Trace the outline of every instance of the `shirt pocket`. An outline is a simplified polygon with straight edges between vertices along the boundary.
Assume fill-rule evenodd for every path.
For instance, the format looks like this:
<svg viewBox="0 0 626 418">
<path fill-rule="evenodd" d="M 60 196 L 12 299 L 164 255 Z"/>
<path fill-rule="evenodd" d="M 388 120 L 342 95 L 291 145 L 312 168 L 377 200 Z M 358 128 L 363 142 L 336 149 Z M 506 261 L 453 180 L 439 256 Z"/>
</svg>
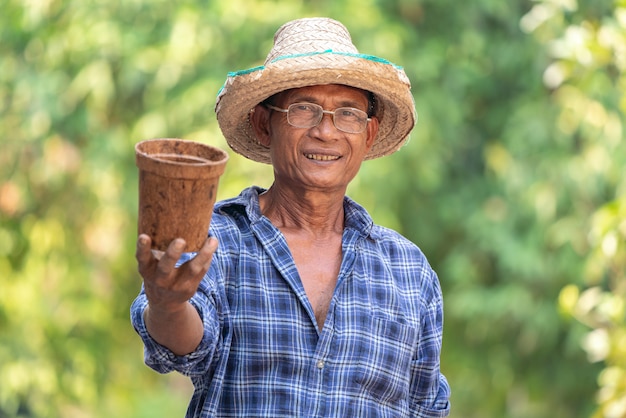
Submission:
<svg viewBox="0 0 626 418">
<path fill-rule="evenodd" d="M 367 340 L 361 346 L 359 354 L 359 366 L 356 375 L 356 383 L 373 398 L 382 403 L 395 403 L 408 400 L 411 372 L 410 368 L 413 355 L 417 350 L 417 330 L 409 325 L 375 317 L 372 320 L 372 327 Z"/>
</svg>

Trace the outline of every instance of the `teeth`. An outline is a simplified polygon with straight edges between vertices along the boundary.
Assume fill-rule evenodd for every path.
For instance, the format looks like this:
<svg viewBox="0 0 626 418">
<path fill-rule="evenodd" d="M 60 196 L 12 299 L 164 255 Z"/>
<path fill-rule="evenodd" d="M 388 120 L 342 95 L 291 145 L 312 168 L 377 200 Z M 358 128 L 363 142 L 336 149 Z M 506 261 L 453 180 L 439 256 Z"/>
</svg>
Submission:
<svg viewBox="0 0 626 418">
<path fill-rule="evenodd" d="M 319 161 L 330 161 L 339 159 L 339 157 L 337 156 L 322 155 L 314 154 L 305 154 L 306 158 Z"/>
</svg>

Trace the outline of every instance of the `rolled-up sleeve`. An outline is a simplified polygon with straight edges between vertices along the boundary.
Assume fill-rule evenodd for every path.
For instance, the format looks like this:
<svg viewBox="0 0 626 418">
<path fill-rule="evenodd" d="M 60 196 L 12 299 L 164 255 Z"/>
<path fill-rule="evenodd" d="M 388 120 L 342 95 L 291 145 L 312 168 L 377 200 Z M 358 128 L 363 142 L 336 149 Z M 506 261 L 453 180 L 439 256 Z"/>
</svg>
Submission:
<svg viewBox="0 0 626 418">
<path fill-rule="evenodd" d="M 438 383 L 436 386 L 437 392 L 433 401 L 430 406 L 415 404 L 411 411 L 411 416 L 414 418 L 441 418 L 449 416 L 450 412 L 450 404 L 449 400 L 450 394 L 450 387 L 444 375 L 440 374 L 438 379 Z"/>
<path fill-rule="evenodd" d="M 134 301 L 131 307 L 131 321 L 134 328 L 141 338 L 144 345 L 144 360 L 147 365 L 159 373 L 168 373 L 172 371 L 177 371 L 188 376 L 204 375 L 210 366 L 215 355 L 220 352 L 222 342 L 221 323 L 218 298 L 206 276 L 195 295 L 190 299 L 190 303 L 194 306 L 203 322 L 204 332 L 202 340 L 194 352 L 183 356 L 176 355 L 172 351 L 155 341 L 148 333 L 144 319 L 144 312 L 148 304 L 146 296 L 143 289 Z"/>
<path fill-rule="evenodd" d="M 437 275 L 431 270 L 431 277 L 425 281 L 426 285 L 423 292 L 422 329 L 418 346 L 418 356 L 413 365 L 413 396 L 412 417 L 419 418 L 434 418 L 447 417 L 450 412 L 450 404 L 449 400 L 451 393 L 449 385 L 445 377 L 440 371 L 440 356 L 442 345 L 443 323 L 443 303 L 442 294 Z"/>
</svg>

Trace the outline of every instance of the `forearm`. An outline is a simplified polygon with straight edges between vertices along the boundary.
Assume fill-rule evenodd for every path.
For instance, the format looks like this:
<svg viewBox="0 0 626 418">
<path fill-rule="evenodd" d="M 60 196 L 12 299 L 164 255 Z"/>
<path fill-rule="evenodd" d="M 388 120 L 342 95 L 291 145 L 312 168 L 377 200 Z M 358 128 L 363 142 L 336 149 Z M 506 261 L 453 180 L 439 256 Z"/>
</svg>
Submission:
<svg viewBox="0 0 626 418">
<path fill-rule="evenodd" d="M 198 313 L 191 303 L 187 302 L 180 308 L 174 311 L 167 311 L 151 308 L 149 304 L 144 311 L 144 319 L 147 330 L 151 337 L 160 344 L 166 347 L 175 354 L 180 356 L 188 354 L 196 350 L 202 339 L 204 330 L 202 321 Z"/>
</svg>

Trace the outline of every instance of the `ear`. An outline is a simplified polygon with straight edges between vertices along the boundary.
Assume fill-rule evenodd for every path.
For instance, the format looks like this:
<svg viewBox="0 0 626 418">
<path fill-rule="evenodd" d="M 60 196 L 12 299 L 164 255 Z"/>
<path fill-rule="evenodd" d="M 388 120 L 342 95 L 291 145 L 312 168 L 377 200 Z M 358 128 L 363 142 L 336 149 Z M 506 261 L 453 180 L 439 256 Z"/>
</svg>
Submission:
<svg viewBox="0 0 626 418">
<path fill-rule="evenodd" d="M 260 144 L 269 147 L 270 143 L 270 123 L 269 125 L 270 114 L 269 109 L 259 103 L 251 112 L 249 117 L 251 125 L 255 133 L 257 139 Z"/>
<path fill-rule="evenodd" d="M 368 151 L 370 150 L 373 145 L 375 139 L 377 135 L 379 127 L 379 121 L 376 116 L 372 116 L 370 121 L 368 122 L 366 132 L 367 132 L 366 145 Z"/>
</svg>

